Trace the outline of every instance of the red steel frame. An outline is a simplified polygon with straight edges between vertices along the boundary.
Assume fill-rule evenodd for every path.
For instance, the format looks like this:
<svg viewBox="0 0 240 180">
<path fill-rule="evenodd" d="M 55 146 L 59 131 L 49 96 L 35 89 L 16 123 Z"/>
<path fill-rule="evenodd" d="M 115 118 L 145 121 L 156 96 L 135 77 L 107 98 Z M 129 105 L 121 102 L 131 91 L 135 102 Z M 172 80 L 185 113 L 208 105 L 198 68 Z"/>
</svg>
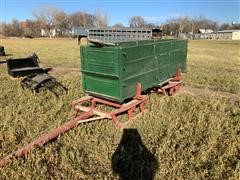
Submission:
<svg viewBox="0 0 240 180">
<path fill-rule="evenodd" d="M 130 102 L 121 105 L 113 102 L 94 97 L 90 96 L 86 96 L 75 101 L 73 101 L 72 105 L 74 109 L 77 112 L 75 117 L 58 127 L 42 135 L 30 143 L 26 145 L 2 159 L 0 159 L 0 168 L 3 167 L 13 159 L 19 158 L 25 155 L 29 152 L 36 147 L 40 147 L 76 126 L 80 123 L 88 122 L 107 118 L 112 120 L 116 125 L 118 127 L 122 128 L 132 120 L 140 114 L 143 114 L 146 110 L 143 108 L 147 101 L 147 96 L 141 94 L 141 84 L 138 82 L 136 94 Z M 105 104 L 117 108 L 116 110 L 109 112 L 103 112 L 96 109 L 96 104 L 98 103 Z M 123 123 L 123 122 L 118 121 L 117 116 L 126 112 L 128 113 L 129 120 Z M 134 117 L 133 114 L 137 107 L 141 108 L 140 109 L 140 113 Z M 86 106 L 80 105 L 85 102 L 90 102 L 92 106 Z M 97 116 L 99 117 L 92 117 Z"/>
<path fill-rule="evenodd" d="M 122 128 L 127 124 L 133 119 L 142 114 L 146 111 L 144 107 L 147 101 L 147 96 L 145 95 L 141 95 L 142 88 L 140 83 L 138 83 L 137 86 L 136 94 L 130 102 L 124 104 L 120 104 L 116 103 L 106 100 L 90 96 L 86 96 L 75 101 L 73 101 L 72 105 L 73 109 L 77 112 L 76 115 L 77 116 L 82 113 L 87 112 L 92 112 L 93 115 L 98 116 L 99 120 L 100 118 L 104 119 L 105 118 L 110 119 L 114 122 L 116 126 Z M 103 104 L 117 108 L 117 109 L 110 112 L 104 112 L 96 109 L 96 104 L 98 103 Z M 127 111 L 129 120 L 125 122 L 120 122 L 117 118 L 118 115 L 125 113 Z M 134 117 L 134 113 L 137 107 L 139 107 L 140 111 L 140 113 L 135 116 Z M 92 105 L 86 106 L 82 105 L 84 102 L 88 102 Z"/>
<path fill-rule="evenodd" d="M 13 159 L 19 158 L 25 155 L 29 152 L 36 147 L 40 147 L 76 126 L 80 123 L 88 122 L 96 120 L 105 119 L 105 118 L 110 119 L 114 122 L 116 126 L 122 128 L 128 124 L 133 119 L 142 114 L 146 112 L 144 107 L 147 101 L 147 96 L 141 94 L 142 90 L 140 82 L 139 84 L 138 82 L 136 90 L 136 94 L 130 102 L 123 104 L 119 104 L 106 100 L 90 96 L 85 96 L 77 100 L 73 101 L 72 105 L 74 110 L 76 111 L 76 116 L 70 120 L 58 127 L 42 135 L 38 138 L 34 140 L 30 143 L 21 148 L 2 159 L 0 159 L 0 168 L 5 166 L 9 162 Z M 182 70 L 178 69 L 176 76 L 170 79 L 167 85 L 160 88 L 161 94 L 166 95 L 167 90 L 171 96 L 175 92 L 173 91 L 178 91 L 182 83 L 181 80 L 181 71 Z M 96 109 L 96 104 L 99 103 L 107 105 L 117 108 L 110 112 L 104 112 Z M 126 113 L 127 111 L 129 120 L 125 122 L 121 122 L 116 118 L 121 114 Z M 134 116 L 135 110 L 139 108 L 141 112 Z M 87 106 L 81 105 L 86 102 L 87 102 L 91 105 Z"/>
<path fill-rule="evenodd" d="M 175 93 L 173 92 L 178 92 L 181 86 L 182 86 L 182 81 L 181 70 L 179 67 L 175 76 L 173 78 L 169 79 L 168 84 L 162 87 L 157 91 L 163 94 L 163 95 L 167 95 L 167 91 L 170 96 L 171 96 Z"/>
</svg>

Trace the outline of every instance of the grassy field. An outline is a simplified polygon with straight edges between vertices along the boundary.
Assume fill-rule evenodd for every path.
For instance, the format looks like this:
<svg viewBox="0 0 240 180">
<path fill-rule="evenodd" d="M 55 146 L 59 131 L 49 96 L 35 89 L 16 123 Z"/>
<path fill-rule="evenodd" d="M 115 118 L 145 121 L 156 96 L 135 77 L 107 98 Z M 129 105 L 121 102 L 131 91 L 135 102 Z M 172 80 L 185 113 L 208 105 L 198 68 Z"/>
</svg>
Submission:
<svg viewBox="0 0 240 180">
<path fill-rule="evenodd" d="M 149 94 L 149 101 L 147 105 L 148 113 L 138 119 L 125 130 L 116 129 L 111 121 L 105 120 L 80 125 L 42 148 L 36 149 L 25 157 L 8 165 L 0 170 L 0 179 L 61 179 L 117 179 L 127 174 L 130 179 L 146 179 L 145 176 L 150 173 L 157 179 L 240 179 L 240 53 L 240 41 L 209 41 L 190 41 L 188 49 L 188 72 L 184 76 L 184 87 L 180 93 L 172 97 Z M 0 66 L 0 157 L 3 157 L 45 132 L 65 122 L 75 114 L 69 105 L 73 100 L 83 96 L 80 71 L 79 48 L 75 40 L 37 39 L 2 39 L 1 43 L 5 48 L 7 54 L 12 54 L 16 57 L 25 56 L 33 52 L 37 53 L 43 66 L 55 67 L 51 74 L 68 87 L 69 93 L 57 99 L 50 93 L 42 93 L 34 95 L 30 92 L 21 89 L 19 80 L 12 81 L 7 75 L 5 64 Z M 139 175 L 138 169 L 145 173 Z M 127 171 L 123 167 L 128 167 Z"/>
<path fill-rule="evenodd" d="M 240 42 L 238 41 L 191 41 L 189 45 L 189 49 L 188 53 L 189 53 L 188 59 L 189 63 L 189 71 L 186 76 L 185 82 L 190 85 L 202 87 L 207 87 L 216 90 L 225 91 L 235 93 L 239 95 L 240 91 L 240 75 L 239 77 L 240 69 L 240 47 L 239 49 Z"/>
</svg>

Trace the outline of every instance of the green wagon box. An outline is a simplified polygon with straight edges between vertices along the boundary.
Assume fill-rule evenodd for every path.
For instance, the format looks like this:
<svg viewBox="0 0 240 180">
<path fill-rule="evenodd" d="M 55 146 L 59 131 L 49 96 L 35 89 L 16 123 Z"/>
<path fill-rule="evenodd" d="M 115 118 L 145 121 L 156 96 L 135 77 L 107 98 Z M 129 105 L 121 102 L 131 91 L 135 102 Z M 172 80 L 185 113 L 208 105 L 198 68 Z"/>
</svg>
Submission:
<svg viewBox="0 0 240 180">
<path fill-rule="evenodd" d="M 137 83 L 141 83 L 143 91 L 154 87 L 169 79 L 176 74 L 178 68 L 181 68 L 182 73 L 186 71 L 187 47 L 187 40 L 169 39 L 154 39 L 156 40 L 133 41 L 116 43 L 111 46 L 105 46 L 101 47 L 91 44 L 80 47 L 81 55 L 81 69 L 83 77 L 83 88 L 85 93 L 95 96 L 121 103 L 125 100 L 134 96 L 136 92 Z"/>
</svg>

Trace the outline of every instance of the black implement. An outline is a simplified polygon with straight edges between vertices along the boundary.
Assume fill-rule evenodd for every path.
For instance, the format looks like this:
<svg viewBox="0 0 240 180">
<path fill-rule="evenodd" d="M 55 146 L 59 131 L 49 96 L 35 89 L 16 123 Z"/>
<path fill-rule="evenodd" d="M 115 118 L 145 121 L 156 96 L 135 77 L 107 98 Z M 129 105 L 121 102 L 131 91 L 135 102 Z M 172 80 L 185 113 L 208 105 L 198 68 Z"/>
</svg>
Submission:
<svg viewBox="0 0 240 180">
<path fill-rule="evenodd" d="M 37 93 L 41 90 L 39 89 L 46 89 L 53 93 L 57 97 L 64 92 L 67 92 L 68 89 L 65 87 L 53 77 L 47 74 L 43 73 L 41 74 L 32 74 L 27 76 L 21 81 L 21 85 L 23 89 L 29 89 Z"/>
<path fill-rule="evenodd" d="M 44 69 L 39 66 L 39 60 L 38 56 L 34 53 L 33 54 L 27 57 L 23 58 L 16 58 L 12 59 L 12 58 L 6 60 L 7 62 L 8 74 L 13 77 L 22 77 L 27 76 L 31 74 L 40 73 L 46 73 L 52 69 L 50 68 L 48 68 Z"/>
</svg>

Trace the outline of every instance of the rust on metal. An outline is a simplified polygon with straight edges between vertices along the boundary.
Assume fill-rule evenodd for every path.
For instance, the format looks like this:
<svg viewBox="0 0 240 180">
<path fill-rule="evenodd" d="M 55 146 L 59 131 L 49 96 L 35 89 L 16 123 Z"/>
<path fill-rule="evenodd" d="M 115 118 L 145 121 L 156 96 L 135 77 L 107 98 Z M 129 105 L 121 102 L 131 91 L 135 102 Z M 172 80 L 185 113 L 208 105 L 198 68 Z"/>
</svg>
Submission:
<svg viewBox="0 0 240 180">
<path fill-rule="evenodd" d="M 142 94 L 142 88 L 141 83 L 138 83 L 136 89 L 136 94 L 131 101 L 123 104 L 118 104 L 114 102 L 98 98 L 91 96 L 85 96 L 79 99 L 72 102 L 72 106 L 76 113 L 75 117 L 67 122 L 63 124 L 59 127 L 52 130 L 42 135 L 28 144 L 0 160 L 0 168 L 3 167 L 12 160 L 23 156 L 36 147 L 40 147 L 76 126 L 80 123 L 88 122 L 103 119 L 111 119 L 117 127 L 123 128 L 125 126 L 135 118 L 145 113 L 146 112 L 145 107 L 146 102 L 147 104 L 147 96 Z M 181 75 L 181 71 L 179 68 L 175 76 L 169 80 L 168 84 L 160 88 L 161 93 L 165 96 L 168 90 L 169 95 L 173 95 L 174 92 L 179 90 L 182 83 L 181 80 L 182 79 Z M 110 106 L 117 108 L 110 112 L 104 112 L 96 109 L 96 104 L 98 103 Z M 128 121 L 124 122 L 120 122 L 117 118 L 119 115 L 127 112 L 128 116 Z M 84 105 L 82 104 L 88 101 L 89 106 Z M 135 114 L 137 108 L 139 108 L 140 112 Z"/>
<path fill-rule="evenodd" d="M 175 93 L 173 92 L 178 92 L 182 84 L 181 68 L 180 70 L 180 67 L 177 71 L 176 75 L 172 78 L 169 81 L 166 85 L 161 87 L 158 91 L 159 92 L 163 94 L 163 95 L 167 95 L 167 93 L 171 96 Z"/>
<path fill-rule="evenodd" d="M 0 167 L 4 167 L 7 163 L 11 161 L 12 159 L 19 158 L 25 155 L 30 151 L 36 147 L 40 147 L 47 143 L 48 142 L 54 139 L 60 135 L 71 129 L 77 125 L 83 120 L 88 118 L 92 116 L 93 115 L 91 111 L 84 113 L 81 115 L 70 120 L 59 127 L 50 131 L 49 132 L 42 135 L 38 138 L 30 143 L 19 149 L 13 153 L 10 154 L 4 158 L 0 160 Z"/>
<path fill-rule="evenodd" d="M 33 149 L 37 147 L 40 147 L 76 126 L 80 123 L 88 122 L 103 119 L 110 119 L 114 122 L 116 126 L 122 128 L 132 120 L 145 112 L 144 106 L 147 100 L 147 96 L 141 94 L 141 85 L 139 82 L 136 89 L 136 96 L 130 102 L 123 104 L 119 104 L 109 101 L 94 97 L 90 96 L 86 96 L 72 102 L 72 106 L 76 113 L 75 117 L 67 122 L 56 128 L 42 135 L 38 138 L 34 140 L 30 143 L 10 154 L 4 158 L 0 160 L 0 168 L 3 167 L 12 160 L 19 158 L 25 155 Z M 96 109 L 96 104 L 99 103 L 117 108 L 117 109 L 110 112 L 104 112 Z M 129 120 L 123 123 L 123 122 L 118 121 L 117 116 L 124 113 L 128 113 Z M 133 115 L 136 108 L 140 108 L 140 113 L 134 116 Z M 85 102 L 89 102 L 90 106 L 83 105 L 81 104 Z"/>
<path fill-rule="evenodd" d="M 146 104 L 147 100 L 147 96 L 145 95 L 141 95 L 142 90 L 141 85 L 142 84 L 138 83 L 136 89 L 136 95 L 132 98 L 134 99 L 128 102 L 129 103 L 120 104 L 110 101 L 90 96 L 84 97 L 77 100 L 72 103 L 73 108 L 79 115 L 81 112 L 85 112 L 92 111 L 95 116 L 98 116 L 106 118 L 112 120 L 116 126 L 122 128 L 129 123 L 133 119 L 135 118 L 139 115 L 132 116 L 137 108 L 141 109 L 139 114 L 143 114 L 145 111 L 144 105 Z M 110 106 L 111 106 L 116 108 L 117 109 L 110 112 L 104 112 L 96 109 L 96 104 L 98 103 Z M 129 120 L 125 122 L 121 122 L 116 118 L 121 114 L 126 113 L 127 112 Z M 87 101 L 90 105 L 89 106 L 83 105 L 82 104 Z"/>
</svg>

